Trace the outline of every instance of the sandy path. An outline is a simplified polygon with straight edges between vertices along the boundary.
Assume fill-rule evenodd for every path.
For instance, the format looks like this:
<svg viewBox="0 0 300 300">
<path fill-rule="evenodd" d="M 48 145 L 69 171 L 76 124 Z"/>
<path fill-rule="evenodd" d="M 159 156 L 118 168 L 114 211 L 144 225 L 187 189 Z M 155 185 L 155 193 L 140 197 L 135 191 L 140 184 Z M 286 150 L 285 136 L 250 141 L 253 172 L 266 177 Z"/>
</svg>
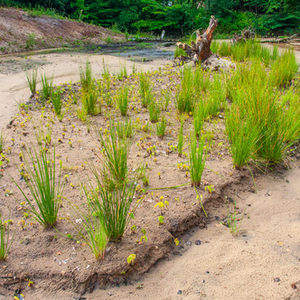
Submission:
<svg viewBox="0 0 300 300">
<path fill-rule="evenodd" d="M 92 63 L 92 67 L 95 77 L 99 78 L 103 70 L 103 60 L 111 73 L 117 73 L 125 64 L 129 74 L 131 71 L 134 64 L 138 71 L 143 70 L 145 71 L 157 68 L 167 62 L 158 60 L 148 63 L 134 63 L 118 57 L 107 55 L 77 54 L 54 54 L 35 55 L 34 58 L 38 60 L 42 60 L 51 63 L 37 68 L 41 74 L 45 73 L 50 76 L 54 75 L 54 84 L 60 84 L 71 81 L 74 82 L 79 81 L 79 67 L 84 65 L 88 59 Z M 11 119 L 18 111 L 18 104 L 27 101 L 30 96 L 30 92 L 26 80 L 26 76 L 25 72 L 19 72 L 19 73 L 7 75 L 0 74 L 0 129 L 7 125 Z M 37 87 L 40 88 L 40 81 Z"/>
</svg>

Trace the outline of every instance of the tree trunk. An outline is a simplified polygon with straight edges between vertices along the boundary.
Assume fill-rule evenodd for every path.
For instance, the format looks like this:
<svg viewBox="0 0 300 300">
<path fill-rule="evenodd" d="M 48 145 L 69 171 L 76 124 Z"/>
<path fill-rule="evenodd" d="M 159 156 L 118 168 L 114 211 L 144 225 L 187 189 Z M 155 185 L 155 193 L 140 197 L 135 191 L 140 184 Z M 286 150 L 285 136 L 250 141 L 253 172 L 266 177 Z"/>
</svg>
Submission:
<svg viewBox="0 0 300 300">
<path fill-rule="evenodd" d="M 201 63 L 208 59 L 212 54 L 210 47 L 211 41 L 212 41 L 213 33 L 216 28 L 218 24 L 218 22 L 213 15 L 211 18 L 208 27 L 205 32 L 201 35 L 199 30 L 196 31 L 196 41 L 191 43 L 191 46 L 181 43 L 177 43 L 177 46 L 185 51 L 189 59 L 194 61 L 195 63 L 197 62 L 201 62 Z M 182 61 L 186 61 L 188 59 L 186 58 L 182 58 Z"/>
</svg>

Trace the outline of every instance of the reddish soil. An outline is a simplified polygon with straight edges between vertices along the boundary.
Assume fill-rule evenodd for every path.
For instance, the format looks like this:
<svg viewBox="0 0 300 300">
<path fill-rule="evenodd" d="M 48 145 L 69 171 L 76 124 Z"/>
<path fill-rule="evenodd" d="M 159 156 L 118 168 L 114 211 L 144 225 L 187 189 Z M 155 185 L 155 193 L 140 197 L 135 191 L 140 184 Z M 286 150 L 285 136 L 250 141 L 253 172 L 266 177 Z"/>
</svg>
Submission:
<svg viewBox="0 0 300 300">
<path fill-rule="evenodd" d="M 39 49 L 54 47 L 59 47 L 68 44 L 84 43 L 105 44 L 105 40 L 110 37 L 112 41 L 119 41 L 124 40 L 124 36 L 122 34 L 118 34 L 104 28 L 75 21 L 64 19 L 56 19 L 45 16 L 33 16 L 26 12 L 20 9 L 10 8 L 0 8 L 0 53 L 8 53 L 24 51 L 24 50 Z M 30 37 L 30 35 L 34 37 L 34 44 L 26 44 Z"/>
</svg>

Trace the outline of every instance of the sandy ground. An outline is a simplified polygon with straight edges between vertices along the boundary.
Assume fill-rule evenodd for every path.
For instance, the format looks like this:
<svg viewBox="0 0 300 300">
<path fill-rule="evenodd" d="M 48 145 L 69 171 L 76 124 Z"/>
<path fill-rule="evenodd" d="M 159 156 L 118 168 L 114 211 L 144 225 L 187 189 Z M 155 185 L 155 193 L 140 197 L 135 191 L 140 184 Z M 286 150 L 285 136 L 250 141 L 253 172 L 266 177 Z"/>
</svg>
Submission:
<svg viewBox="0 0 300 300">
<path fill-rule="evenodd" d="M 299 161 L 294 167 L 282 176 L 268 176 L 261 179 L 257 182 L 258 192 L 241 194 L 235 197 L 238 210 L 247 212 L 247 216 L 238 222 L 239 236 L 233 236 L 228 228 L 216 221 L 210 224 L 206 230 L 196 230 L 188 239 L 188 243 L 184 243 L 184 251 L 163 260 L 139 281 L 131 285 L 111 288 L 104 290 L 97 290 L 81 299 L 93 300 L 98 299 L 236 299 L 300 299 L 300 268 L 300 167 Z M 117 72 L 122 65 L 126 64 L 129 71 L 132 67 L 133 63 L 112 56 L 88 55 L 52 54 L 42 58 L 54 63 L 40 67 L 40 71 L 49 74 L 55 74 L 55 84 L 79 79 L 79 66 L 84 64 L 87 58 L 92 62 L 95 76 L 100 76 L 103 67 L 101 63 L 103 59 L 112 72 Z M 17 102 L 27 99 L 30 93 L 26 84 L 24 72 L 10 75 L 0 75 L 0 102 L 2 108 L 0 112 L 0 128 L 6 125 L 17 111 Z M 60 291 L 56 295 L 46 296 L 34 291 L 31 295 L 26 295 L 26 299 L 80 299 Z M 157 67 L 160 62 L 145 64 L 135 63 L 137 69 L 145 70 Z M 200 246 L 194 243 L 199 240 L 201 241 Z M 297 56 L 299 63 L 299 52 Z"/>
<path fill-rule="evenodd" d="M 154 268 L 139 281 L 126 286 L 109 288 L 105 290 L 96 290 L 92 293 L 84 296 L 86 298 L 77 298 L 70 294 L 66 294 L 61 291 L 55 295 L 46 295 L 33 292 L 27 299 L 85 299 L 89 300 L 104 299 L 152 300 L 193 299 L 226 299 L 247 300 L 251 299 L 264 300 L 283 299 L 300 300 L 300 242 L 299 238 L 300 226 L 300 163 L 298 162 L 292 169 L 285 173 L 260 178 L 256 184 L 257 192 L 240 194 L 235 197 L 238 210 L 245 212 L 247 216 L 237 223 L 238 235 L 234 237 L 228 228 L 216 221 L 211 223 L 205 230 L 197 230 L 189 236 L 184 245 L 186 251 L 178 255 L 173 255 L 157 264 Z"/>
<path fill-rule="evenodd" d="M 40 55 L 33 56 L 35 60 L 44 61 L 49 63 L 38 68 L 39 73 L 54 77 L 54 84 L 62 84 L 70 81 L 74 82 L 79 81 L 79 70 L 80 66 L 84 66 L 87 60 L 91 62 L 94 75 L 96 78 L 100 77 L 103 71 L 103 60 L 111 73 L 118 73 L 121 68 L 125 66 L 127 67 L 128 73 L 130 73 L 134 64 L 138 71 L 142 71 L 152 70 L 166 63 L 168 61 L 161 61 L 157 60 L 149 63 L 136 63 L 117 57 L 108 55 L 74 54 L 67 53 L 65 54 L 54 54 Z M 0 104 L 1 108 L 0 113 L 0 128 L 2 128 L 8 124 L 11 119 L 18 111 L 18 104 L 27 101 L 31 93 L 30 93 L 26 79 L 26 75 L 24 71 L 17 73 L 8 75 L 6 74 L 0 74 Z M 38 90 L 41 84 L 39 81 L 38 86 Z"/>
<path fill-rule="evenodd" d="M 184 245 L 190 249 L 181 256 L 177 256 L 168 261 L 163 261 L 154 268 L 140 281 L 131 286 L 126 286 L 105 290 L 98 290 L 87 296 L 88 300 L 105 299 L 234 299 L 283 299 L 295 292 L 290 285 L 300 280 L 300 242 L 299 238 L 300 228 L 300 164 L 287 172 L 283 178 L 269 176 L 259 181 L 259 189 L 257 193 L 247 193 L 236 198 L 239 210 L 243 210 L 250 216 L 238 222 L 239 235 L 234 237 L 228 228 L 216 222 L 209 225 L 207 230 L 197 230 L 189 239 L 193 244 L 190 246 Z M 298 296 L 292 299 L 300 299 L 300 282 L 298 288 Z M 194 244 L 196 240 L 201 240 L 201 245 Z"/>
</svg>

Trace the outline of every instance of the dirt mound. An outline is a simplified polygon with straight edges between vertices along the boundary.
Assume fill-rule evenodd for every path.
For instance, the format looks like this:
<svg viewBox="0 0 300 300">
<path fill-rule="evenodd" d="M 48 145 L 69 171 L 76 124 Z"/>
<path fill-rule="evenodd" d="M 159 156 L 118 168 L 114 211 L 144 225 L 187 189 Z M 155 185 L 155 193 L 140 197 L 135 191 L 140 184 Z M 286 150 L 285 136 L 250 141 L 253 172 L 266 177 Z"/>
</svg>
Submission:
<svg viewBox="0 0 300 300">
<path fill-rule="evenodd" d="M 122 34 L 113 33 L 112 31 L 100 27 L 79 22 L 62 19 L 57 19 L 45 16 L 34 16 L 31 14 L 20 9 L 10 8 L 0 8 L 0 53 L 8 53 L 17 52 L 25 50 L 37 49 L 53 47 L 59 47 L 68 44 L 78 44 L 85 43 L 104 44 L 107 39 L 118 41 L 125 39 Z"/>
</svg>

